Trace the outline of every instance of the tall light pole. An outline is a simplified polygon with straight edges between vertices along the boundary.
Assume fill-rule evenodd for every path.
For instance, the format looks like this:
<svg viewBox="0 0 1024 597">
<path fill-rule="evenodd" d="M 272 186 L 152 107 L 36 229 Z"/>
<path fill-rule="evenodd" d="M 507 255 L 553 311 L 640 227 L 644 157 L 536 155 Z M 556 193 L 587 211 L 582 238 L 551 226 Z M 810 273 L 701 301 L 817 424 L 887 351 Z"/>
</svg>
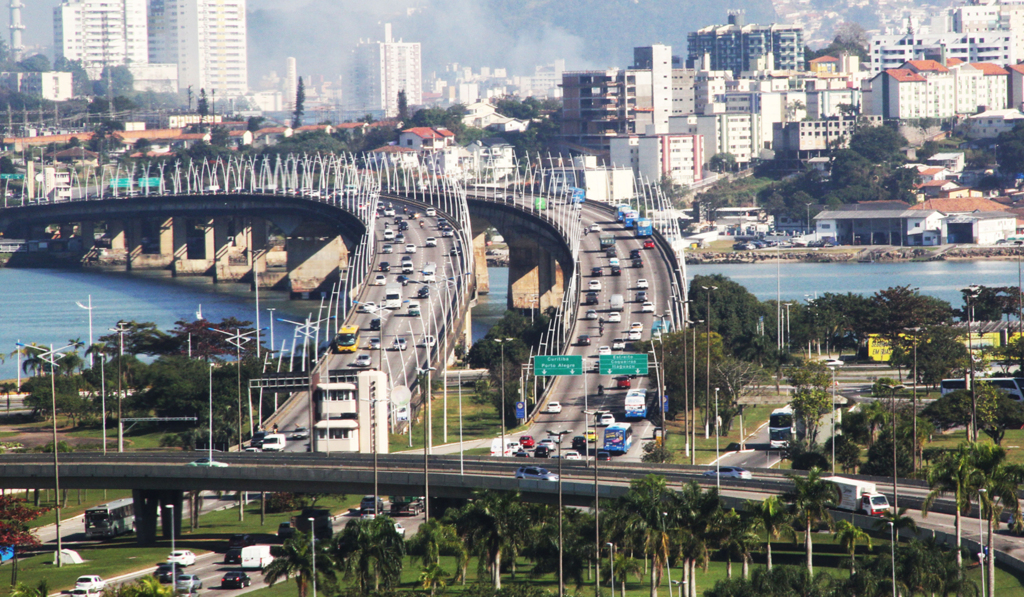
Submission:
<svg viewBox="0 0 1024 597">
<path fill-rule="evenodd" d="M 831 433 L 832 455 L 832 474 L 835 475 L 835 463 L 836 457 L 835 453 L 836 433 L 836 387 L 835 376 L 836 368 L 834 365 L 829 367 L 831 370 L 832 384 L 832 411 L 831 415 L 832 428 Z"/>
<path fill-rule="evenodd" d="M 710 406 L 710 352 L 711 340 L 710 336 L 711 330 L 711 317 L 710 304 L 711 292 L 718 289 L 714 286 L 701 286 L 706 292 L 707 305 L 706 310 L 706 383 L 705 406 L 705 439 L 709 439 L 709 420 L 708 413 Z"/>
<path fill-rule="evenodd" d="M 174 504 L 166 504 L 164 507 L 170 511 L 171 515 L 171 539 L 172 555 L 175 551 L 175 531 Z M 172 579 L 172 583 L 175 588 L 177 584 L 176 563 L 176 558 L 172 557 L 171 559 L 172 573 L 171 577 Z"/>
<path fill-rule="evenodd" d="M 107 330 L 114 332 L 118 335 L 119 345 L 118 374 L 118 452 L 123 453 L 123 425 L 121 424 L 122 414 L 123 390 L 122 384 L 123 382 L 122 365 L 123 359 L 124 335 L 130 331 L 130 325 L 123 321 L 119 321 L 114 328 Z"/>
<path fill-rule="evenodd" d="M 971 300 L 976 297 L 978 286 L 971 286 L 966 289 L 965 298 L 968 321 L 967 329 L 968 333 L 968 366 L 966 371 L 965 382 L 969 384 L 969 388 L 971 397 L 972 413 L 971 418 L 971 439 L 977 442 L 977 404 L 975 384 L 972 331 L 973 307 Z"/>
<path fill-rule="evenodd" d="M 891 520 L 888 524 L 890 528 L 891 540 L 891 557 L 892 577 L 891 577 L 893 597 L 897 597 L 895 574 L 895 548 L 896 540 L 894 523 Z"/>
<path fill-rule="evenodd" d="M 270 321 L 269 332 L 270 330 L 271 344 L 271 349 L 272 351 L 275 345 L 274 328 L 274 312 L 277 308 L 267 308 L 266 310 L 270 313 L 269 317 Z"/>
<path fill-rule="evenodd" d="M 62 351 L 76 347 L 74 343 L 55 350 L 50 344 L 50 350 L 46 351 L 43 347 L 32 345 L 19 344 L 20 347 L 39 351 L 39 358 L 50 365 L 52 414 L 51 412 L 53 451 L 55 494 L 55 514 L 57 549 L 55 560 L 57 566 L 61 567 L 62 542 L 61 531 L 61 508 L 59 474 L 59 450 L 56 419 L 57 415 L 55 379 L 57 372 L 57 361 Z"/>
<path fill-rule="evenodd" d="M 424 433 L 425 437 L 424 452 L 424 522 L 429 521 L 429 457 L 432 440 L 430 436 L 431 427 L 429 423 L 431 417 L 430 396 L 432 392 L 430 372 L 436 369 L 428 366 L 427 368 L 417 370 L 420 375 L 426 374 L 427 378 L 426 389 L 427 402 L 426 415 L 424 418 Z"/>
<path fill-rule="evenodd" d="M 715 387 L 715 427 L 716 449 L 716 487 L 720 494 L 720 431 L 718 401 L 719 388 Z"/>
<path fill-rule="evenodd" d="M 610 580 L 611 597 L 614 597 L 615 593 L 614 564 L 614 555 L 615 547 L 613 543 L 609 542 L 605 544 L 609 549 Z M 669 591 L 671 596 L 671 589 L 670 591 Z"/>
<path fill-rule="evenodd" d="M 213 443 L 212 438 L 212 413 L 213 391 L 213 377 L 212 375 L 214 367 L 214 363 L 209 363 L 209 382 L 208 386 L 209 390 L 208 428 L 208 458 L 211 465 L 213 464 L 212 447 Z"/>
<path fill-rule="evenodd" d="M 918 332 L 922 331 L 920 327 L 914 327 L 904 329 L 912 333 L 913 343 L 913 383 L 912 387 L 913 425 L 913 442 L 912 447 L 913 451 L 912 458 L 912 471 L 916 471 L 917 457 L 918 453 L 917 420 L 917 403 L 916 388 L 918 381 L 917 358 Z"/>
<path fill-rule="evenodd" d="M 978 544 L 979 548 L 978 556 L 981 573 L 981 597 L 986 597 L 986 579 L 985 558 L 983 520 L 983 504 L 985 495 L 988 491 L 984 488 L 979 488 L 979 513 L 978 517 L 979 523 L 979 540 Z M 991 591 L 994 595 L 994 590 Z"/>
<path fill-rule="evenodd" d="M 94 341 L 93 338 L 93 307 L 91 301 L 91 295 L 88 295 L 88 301 L 87 305 L 84 305 L 80 302 L 75 301 L 77 306 L 88 311 L 89 321 L 89 345 L 91 349 Z M 94 360 L 92 352 L 90 352 L 90 368 L 92 368 L 94 364 Z"/>
<path fill-rule="evenodd" d="M 505 394 L 505 368 L 504 353 L 505 343 L 512 341 L 514 338 L 500 338 L 494 340 L 500 344 L 501 350 L 501 410 L 500 414 L 501 422 L 501 443 L 500 456 L 505 457 L 505 446 L 506 442 L 505 438 L 506 432 L 505 415 L 506 411 Z"/>
<path fill-rule="evenodd" d="M 559 554 L 558 565 L 559 597 L 564 597 L 563 552 L 563 526 L 562 461 L 561 451 L 563 435 L 571 433 L 572 429 L 559 431 L 547 430 L 548 436 L 558 436 L 558 444 L 557 448 L 558 454 L 558 521 L 559 525 L 558 548 Z"/>
<path fill-rule="evenodd" d="M 316 597 L 317 593 L 315 547 L 315 533 L 314 518 L 310 517 L 306 519 L 310 522 L 311 545 L 312 567 L 312 573 L 313 597 Z"/>
<path fill-rule="evenodd" d="M 696 320 L 692 322 L 693 324 L 693 341 L 691 377 L 691 404 L 693 408 L 693 412 L 690 418 L 691 453 L 690 458 L 690 464 L 695 466 L 696 456 L 696 420 L 697 408 L 696 377 L 697 355 L 697 325 L 704 322 L 700 320 Z"/>
</svg>

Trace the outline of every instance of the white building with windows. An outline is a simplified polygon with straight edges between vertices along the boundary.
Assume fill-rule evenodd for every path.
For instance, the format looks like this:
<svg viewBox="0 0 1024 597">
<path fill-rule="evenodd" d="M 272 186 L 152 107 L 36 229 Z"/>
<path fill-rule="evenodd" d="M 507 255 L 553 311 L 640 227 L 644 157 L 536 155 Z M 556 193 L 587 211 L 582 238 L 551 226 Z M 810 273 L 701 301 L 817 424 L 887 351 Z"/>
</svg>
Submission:
<svg viewBox="0 0 1024 597">
<path fill-rule="evenodd" d="M 314 452 L 351 453 L 372 453 L 376 445 L 376 453 L 387 454 L 389 448 L 388 435 L 389 391 L 386 373 L 376 370 L 367 370 L 352 374 L 344 381 L 321 383 L 317 386 L 315 420 L 312 439 L 312 447 Z"/>
<path fill-rule="evenodd" d="M 221 99 L 235 99 L 248 93 L 246 0 L 150 0 L 148 48 L 150 62 L 177 64 L 178 88 L 184 89 L 191 86 L 194 94 L 203 89 Z"/>
<path fill-rule="evenodd" d="M 148 42 L 147 0 L 64 0 L 53 9 L 54 47 L 55 57 L 62 57 L 72 61 L 80 61 L 91 79 L 98 79 L 105 65 L 118 66 L 130 63 L 145 63 L 149 61 Z"/>
<path fill-rule="evenodd" d="M 703 167 L 705 162 L 703 137 L 695 134 L 665 134 L 663 135 L 624 136 L 611 139 L 611 162 L 617 166 L 630 166 L 635 175 L 653 183 L 660 182 L 665 175 L 676 183 L 682 185 L 690 185 L 703 179 Z"/>
<path fill-rule="evenodd" d="M 363 110 L 380 114 L 386 117 L 398 116 L 398 93 L 404 90 L 408 106 L 422 105 L 421 45 L 417 42 L 405 42 L 393 39 L 391 24 L 387 22 L 384 27 L 384 41 L 362 41 L 355 49 L 348 94 L 351 99 L 350 109 Z"/>
</svg>

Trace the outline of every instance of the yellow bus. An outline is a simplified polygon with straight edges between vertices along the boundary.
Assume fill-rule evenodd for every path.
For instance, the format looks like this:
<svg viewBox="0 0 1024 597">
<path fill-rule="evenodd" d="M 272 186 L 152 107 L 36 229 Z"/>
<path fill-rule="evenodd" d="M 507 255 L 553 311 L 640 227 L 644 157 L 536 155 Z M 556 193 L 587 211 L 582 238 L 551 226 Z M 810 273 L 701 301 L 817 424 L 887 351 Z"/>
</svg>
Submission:
<svg viewBox="0 0 1024 597">
<path fill-rule="evenodd" d="M 333 353 L 353 353 L 357 352 L 359 345 L 359 326 L 345 326 L 340 329 L 338 334 L 332 344 Z"/>
</svg>

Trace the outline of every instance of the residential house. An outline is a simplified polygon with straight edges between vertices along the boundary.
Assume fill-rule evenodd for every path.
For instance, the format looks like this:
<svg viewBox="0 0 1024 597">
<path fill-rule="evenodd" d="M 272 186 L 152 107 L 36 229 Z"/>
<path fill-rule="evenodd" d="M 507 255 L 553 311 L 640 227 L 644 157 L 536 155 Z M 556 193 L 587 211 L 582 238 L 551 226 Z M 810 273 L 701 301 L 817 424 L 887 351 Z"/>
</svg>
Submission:
<svg viewBox="0 0 1024 597">
<path fill-rule="evenodd" d="M 932 166 L 938 166 L 943 168 L 953 174 L 958 174 L 962 172 L 965 166 L 965 154 L 962 152 L 946 152 L 935 154 L 926 159 L 926 163 Z"/>
<path fill-rule="evenodd" d="M 265 127 L 258 130 L 254 133 L 254 142 L 261 146 L 271 146 L 276 144 L 286 138 L 290 138 L 294 133 L 293 129 L 289 126 L 283 126 L 281 127 Z"/>
<path fill-rule="evenodd" d="M 390 169 L 399 168 L 405 168 L 414 169 L 418 168 L 420 164 L 419 153 L 415 149 L 393 145 L 388 145 L 370 151 L 368 155 L 369 161 L 373 167 L 380 168 L 386 167 Z"/>
<path fill-rule="evenodd" d="M 491 137 L 475 141 L 465 147 L 468 155 L 463 167 L 468 173 L 472 173 L 478 180 L 486 181 L 491 180 L 500 180 L 513 173 L 516 166 L 514 147 L 499 137 Z"/>
<path fill-rule="evenodd" d="M 449 147 L 455 144 L 454 133 L 445 128 L 415 127 L 401 131 L 399 138 L 399 145 L 403 147 L 407 147 L 417 150 L 437 150 Z"/>
<path fill-rule="evenodd" d="M 1018 124 L 1024 121 L 1024 113 L 1014 107 L 998 110 L 989 110 L 969 117 L 960 125 L 960 132 L 969 139 L 985 139 L 998 137 L 1001 133 L 1010 131 Z"/>
</svg>

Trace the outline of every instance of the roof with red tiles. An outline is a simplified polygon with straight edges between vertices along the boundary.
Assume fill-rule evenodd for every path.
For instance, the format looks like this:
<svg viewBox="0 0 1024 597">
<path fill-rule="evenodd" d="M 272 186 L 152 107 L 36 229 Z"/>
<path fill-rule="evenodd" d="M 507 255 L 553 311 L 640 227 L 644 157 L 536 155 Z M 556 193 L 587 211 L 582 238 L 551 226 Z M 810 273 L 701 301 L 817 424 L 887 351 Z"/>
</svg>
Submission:
<svg viewBox="0 0 1024 597">
<path fill-rule="evenodd" d="M 888 69 L 883 71 L 898 82 L 926 82 L 927 80 L 921 75 L 909 69 Z"/>
</svg>

